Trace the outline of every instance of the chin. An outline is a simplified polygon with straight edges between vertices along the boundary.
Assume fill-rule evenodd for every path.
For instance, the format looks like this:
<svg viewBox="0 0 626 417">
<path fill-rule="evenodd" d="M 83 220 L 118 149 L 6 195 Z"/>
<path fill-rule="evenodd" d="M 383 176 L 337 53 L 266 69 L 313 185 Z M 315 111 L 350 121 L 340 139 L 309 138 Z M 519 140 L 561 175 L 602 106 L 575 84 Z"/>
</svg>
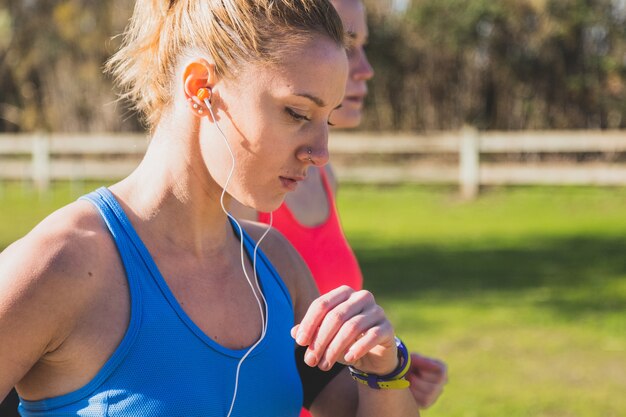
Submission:
<svg viewBox="0 0 626 417">
<path fill-rule="evenodd" d="M 267 213 L 272 212 L 276 210 L 281 206 L 285 198 L 284 193 L 283 195 L 274 199 L 269 199 L 265 198 L 256 200 L 249 205 L 253 208 L 257 211 Z"/>
</svg>

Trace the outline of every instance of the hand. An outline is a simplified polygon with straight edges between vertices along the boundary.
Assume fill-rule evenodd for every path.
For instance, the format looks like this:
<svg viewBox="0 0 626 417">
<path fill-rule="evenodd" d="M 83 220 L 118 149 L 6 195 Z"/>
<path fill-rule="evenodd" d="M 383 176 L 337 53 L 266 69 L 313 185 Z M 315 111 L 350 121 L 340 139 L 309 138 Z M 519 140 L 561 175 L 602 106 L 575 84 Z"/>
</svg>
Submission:
<svg viewBox="0 0 626 417">
<path fill-rule="evenodd" d="M 420 409 L 424 409 L 429 407 L 434 404 L 442 392 L 444 386 L 447 381 L 447 368 L 445 364 L 438 360 L 422 356 L 416 353 L 411 353 L 411 366 L 407 375 L 407 378 L 411 384 L 410 387 L 411 392 Z"/>
<path fill-rule="evenodd" d="M 310 366 L 317 366 L 323 370 L 328 370 L 337 362 L 352 366 L 364 372 L 380 375 L 388 374 L 397 367 L 398 361 L 393 329 L 382 308 L 377 305 L 372 294 L 367 291 L 356 291 L 346 286 L 342 286 L 318 298 L 312 302 L 300 324 L 293 327 L 291 334 L 299 345 L 308 347 L 304 361 Z"/>
</svg>

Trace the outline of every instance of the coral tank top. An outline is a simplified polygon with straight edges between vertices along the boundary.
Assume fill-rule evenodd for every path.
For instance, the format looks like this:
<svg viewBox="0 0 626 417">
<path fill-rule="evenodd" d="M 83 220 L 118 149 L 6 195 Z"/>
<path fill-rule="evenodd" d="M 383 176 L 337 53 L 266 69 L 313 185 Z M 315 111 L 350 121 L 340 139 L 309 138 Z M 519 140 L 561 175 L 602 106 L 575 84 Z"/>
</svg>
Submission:
<svg viewBox="0 0 626 417">
<path fill-rule="evenodd" d="M 311 227 L 302 225 L 284 202 L 274 213 L 273 211 L 273 226 L 283 234 L 293 245 L 304 259 L 312 273 L 321 294 L 326 293 L 341 285 L 347 285 L 359 291 L 363 285 L 362 273 L 355 256 L 347 241 L 340 223 L 333 193 L 324 169 L 320 167 L 319 171 L 329 206 L 329 216 L 322 224 Z M 269 225 L 269 213 L 259 213 L 259 221 Z"/>
</svg>

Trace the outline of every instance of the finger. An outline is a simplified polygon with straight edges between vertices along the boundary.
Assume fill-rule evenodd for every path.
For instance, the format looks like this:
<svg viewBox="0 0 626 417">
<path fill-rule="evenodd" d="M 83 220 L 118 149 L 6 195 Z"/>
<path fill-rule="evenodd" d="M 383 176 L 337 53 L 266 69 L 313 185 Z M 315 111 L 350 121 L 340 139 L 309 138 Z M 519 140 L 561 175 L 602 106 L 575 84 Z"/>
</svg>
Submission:
<svg viewBox="0 0 626 417">
<path fill-rule="evenodd" d="M 326 314 L 321 323 L 316 336 L 309 347 L 320 361 L 326 355 L 325 363 L 320 369 L 331 368 L 327 365 L 335 362 L 335 355 L 343 352 L 364 332 L 384 318 L 384 313 L 377 311 L 382 309 L 375 304 L 373 296 L 368 291 L 359 291 L 351 294 L 349 299 L 337 306 Z M 328 349 L 334 341 L 333 351 L 329 354 Z"/>
<path fill-rule="evenodd" d="M 439 384 L 445 384 L 447 381 L 447 374 L 439 371 L 434 372 L 428 371 L 423 371 L 419 369 L 411 364 L 410 372 L 415 374 L 419 379 L 432 383 Z"/>
<path fill-rule="evenodd" d="M 436 360 L 422 357 L 413 353 L 411 355 L 411 364 L 410 373 L 416 374 L 421 379 L 432 383 L 443 384 L 447 382 L 447 367 L 443 362 Z"/>
<path fill-rule="evenodd" d="M 346 286 L 342 286 L 333 290 L 326 294 L 321 296 L 312 302 L 300 324 L 295 335 L 295 339 L 298 344 L 302 346 L 306 346 L 310 344 L 313 336 L 317 330 L 326 314 L 335 307 L 348 299 L 353 290 Z"/>
<path fill-rule="evenodd" d="M 409 374 L 406 378 L 408 379 L 411 384 L 412 389 L 420 392 L 426 394 L 436 391 L 441 387 L 441 384 L 433 383 L 424 380 L 417 377 L 413 374 Z"/>
<path fill-rule="evenodd" d="M 344 358 L 345 362 L 354 364 L 375 348 L 380 346 L 384 349 L 389 349 L 393 348 L 395 356 L 395 342 L 393 329 L 389 321 L 385 320 L 380 324 L 367 330 L 362 337 L 355 341 L 349 349 Z M 364 371 L 369 371 L 366 369 L 361 369 Z"/>
<path fill-rule="evenodd" d="M 351 346 L 367 332 L 371 328 L 382 323 L 384 319 L 384 314 L 381 308 L 374 306 L 372 313 L 366 312 L 353 317 L 344 323 L 328 345 L 320 361 L 320 369 L 325 370 L 329 369 L 338 361 L 343 361 L 347 352 Z"/>
<path fill-rule="evenodd" d="M 416 367 L 420 372 L 427 372 L 445 375 L 447 368 L 443 362 L 436 359 L 425 357 L 413 352 L 411 354 L 411 359 L 412 367 Z"/>
<path fill-rule="evenodd" d="M 427 408 L 434 404 L 443 391 L 443 384 L 434 384 L 421 380 L 414 375 L 410 375 L 406 377 L 410 383 L 410 390 L 416 402 L 420 408 Z"/>
<path fill-rule="evenodd" d="M 443 385 L 447 382 L 447 378 L 446 374 L 427 372 L 422 372 L 419 374 L 419 378 L 424 381 L 434 384 L 439 384 Z"/>
</svg>

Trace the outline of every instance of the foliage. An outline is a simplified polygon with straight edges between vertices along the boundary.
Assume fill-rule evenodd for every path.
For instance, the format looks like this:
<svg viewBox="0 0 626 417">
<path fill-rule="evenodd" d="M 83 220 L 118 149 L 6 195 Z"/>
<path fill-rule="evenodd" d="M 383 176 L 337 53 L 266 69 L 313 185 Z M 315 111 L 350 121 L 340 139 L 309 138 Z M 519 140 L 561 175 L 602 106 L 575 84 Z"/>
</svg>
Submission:
<svg viewBox="0 0 626 417">
<path fill-rule="evenodd" d="M 371 85 L 363 129 L 434 130 L 459 128 L 466 123 L 483 129 L 626 128 L 626 2 L 620 0 L 406 0 L 410 7 L 403 13 L 390 13 L 391 0 L 365 0 L 369 9 L 370 41 L 368 52 L 377 74 Z M 0 131 L 105 131 L 138 130 L 140 126 L 127 104 L 117 102 L 111 81 L 102 75 L 102 65 L 119 44 L 119 38 L 111 38 L 122 32 L 132 11 L 132 2 L 117 0 L 57 0 L 45 2 L 30 0 L 0 0 Z"/>
<path fill-rule="evenodd" d="M 413 2 L 404 15 L 391 14 L 374 1 L 369 1 L 371 26 L 369 54 L 377 73 L 365 120 L 365 129 L 375 128 L 412 130 L 453 129 L 468 123 L 483 129 L 626 128 L 626 2 L 615 0 L 422 0 Z"/>
<path fill-rule="evenodd" d="M 88 0 L 26 1 L 0 0 L 0 32 L 7 32 L 11 34 L 0 43 L 0 131 L 103 131 L 136 128 L 135 122 L 124 122 L 123 105 L 118 108 L 110 81 L 102 76 L 102 65 L 116 47 L 118 41 L 111 41 L 111 37 L 122 30 L 133 6 L 127 2 L 115 0 L 103 1 Z"/>
</svg>

